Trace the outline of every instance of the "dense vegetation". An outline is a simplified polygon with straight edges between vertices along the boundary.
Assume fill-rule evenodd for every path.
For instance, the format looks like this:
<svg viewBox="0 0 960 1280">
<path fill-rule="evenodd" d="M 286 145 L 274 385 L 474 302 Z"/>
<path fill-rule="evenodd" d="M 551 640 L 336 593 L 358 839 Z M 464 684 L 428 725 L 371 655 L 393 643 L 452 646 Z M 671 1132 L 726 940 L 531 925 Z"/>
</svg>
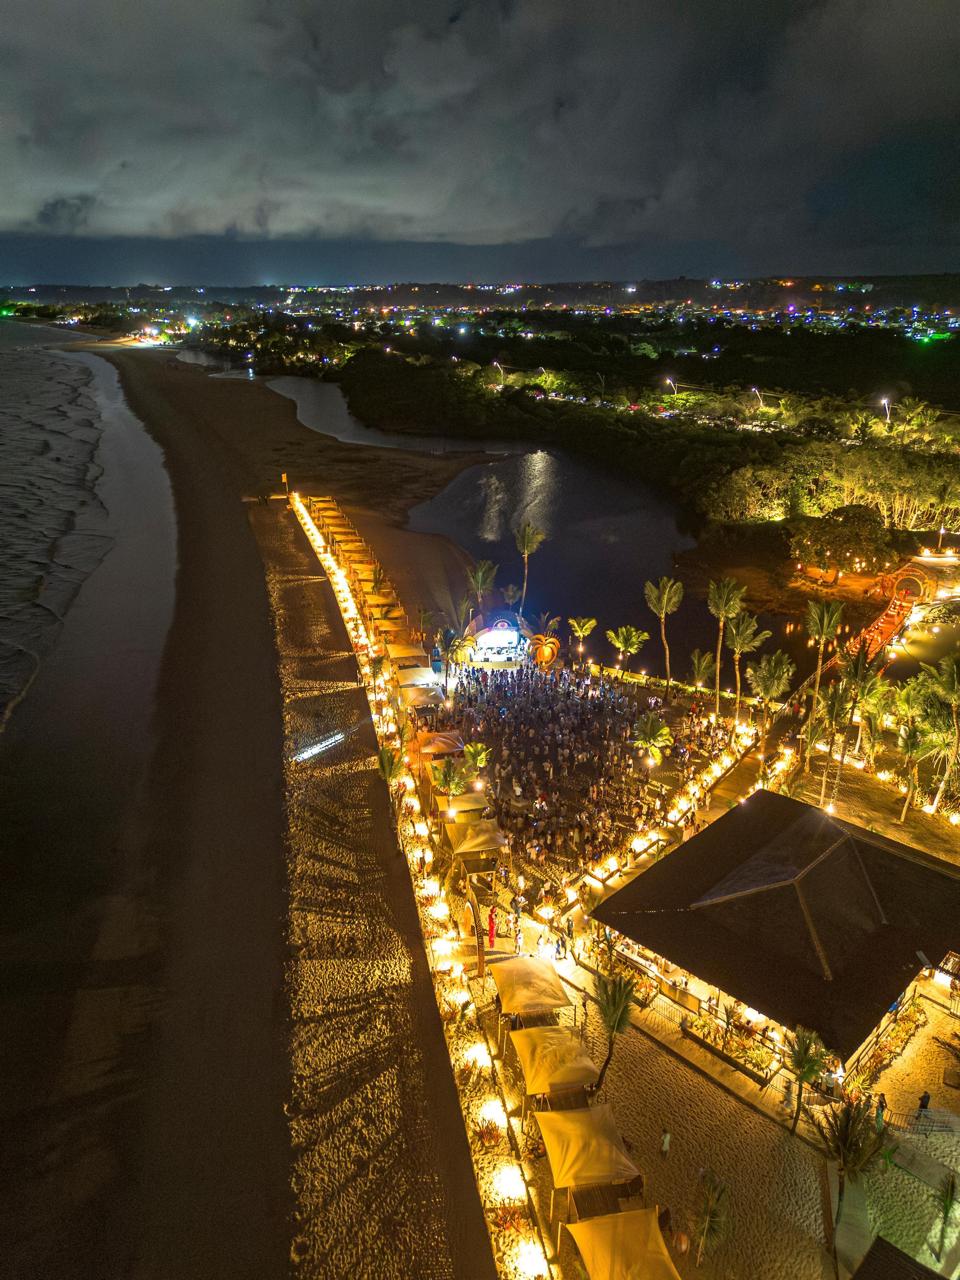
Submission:
<svg viewBox="0 0 960 1280">
<path fill-rule="evenodd" d="M 714 404 L 708 417 L 704 405 L 682 395 L 668 417 L 651 402 L 631 412 L 545 396 L 543 374 L 534 385 L 505 385 L 496 392 L 496 373 L 465 361 L 445 364 L 429 359 L 409 360 L 371 348 L 349 358 L 338 374 L 353 411 L 363 422 L 386 429 L 519 439 L 564 448 L 666 488 L 701 517 L 726 522 L 758 522 L 822 516 L 838 508 L 861 505 L 877 512 L 886 526 L 919 531 L 960 522 L 960 463 L 949 441 L 935 453 L 920 436 L 910 448 L 893 435 L 875 435 L 870 427 L 852 439 L 849 424 L 837 410 L 820 409 L 809 425 L 781 423 L 779 410 L 762 411 L 746 419 L 742 408 L 738 425 Z M 833 439 L 822 428 L 828 417 Z M 845 409 L 846 420 L 858 411 Z"/>
</svg>

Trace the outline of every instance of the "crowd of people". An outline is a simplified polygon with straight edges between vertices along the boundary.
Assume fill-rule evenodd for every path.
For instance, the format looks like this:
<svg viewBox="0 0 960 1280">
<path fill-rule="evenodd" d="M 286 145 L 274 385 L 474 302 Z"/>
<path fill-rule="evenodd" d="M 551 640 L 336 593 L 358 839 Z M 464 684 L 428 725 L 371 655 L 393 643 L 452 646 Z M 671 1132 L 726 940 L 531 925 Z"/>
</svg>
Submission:
<svg viewBox="0 0 960 1280">
<path fill-rule="evenodd" d="M 645 753 L 634 745 L 636 720 L 645 711 L 663 712 L 662 699 L 643 690 L 614 681 L 593 679 L 570 668 L 542 670 L 530 664 L 504 670 L 462 667 L 438 727 L 457 731 L 465 741 L 481 741 L 491 749 L 486 770 L 493 809 L 499 825 L 509 839 L 513 869 L 532 869 L 538 883 L 536 892 L 547 899 L 586 871 L 594 870 L 613 858 L 621 859 L 635 835 L 665 820 L 673 787 L 660 780 Z M 705 708 L 698 703 L 677 717 L 671 768 L 680 784 L 693 774 L 702 757 L 710 758 L 725 747 L 727 730 L 711 722 Z M 691 808 L 681 819 L 690 831 L 698 827 L 697 809 Z"/>
</svg>

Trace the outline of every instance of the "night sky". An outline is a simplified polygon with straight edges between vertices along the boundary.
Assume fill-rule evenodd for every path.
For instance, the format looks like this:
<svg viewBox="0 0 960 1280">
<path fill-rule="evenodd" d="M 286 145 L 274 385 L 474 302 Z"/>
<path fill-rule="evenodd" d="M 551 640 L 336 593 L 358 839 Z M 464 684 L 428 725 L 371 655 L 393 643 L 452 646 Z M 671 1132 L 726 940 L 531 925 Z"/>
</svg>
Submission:
<svg viewBox="0 0 960 1280">
<path fill-rule="evenodd" d="M 781 273 L 895 273 L 960 270 L 960 14 L 956 0 L 656 0 L 186 0 L 6 0 L 0 34 L 0 282 L 87 282 L 356 283 L 397 279 L 584 279 Z"/>
</svg>

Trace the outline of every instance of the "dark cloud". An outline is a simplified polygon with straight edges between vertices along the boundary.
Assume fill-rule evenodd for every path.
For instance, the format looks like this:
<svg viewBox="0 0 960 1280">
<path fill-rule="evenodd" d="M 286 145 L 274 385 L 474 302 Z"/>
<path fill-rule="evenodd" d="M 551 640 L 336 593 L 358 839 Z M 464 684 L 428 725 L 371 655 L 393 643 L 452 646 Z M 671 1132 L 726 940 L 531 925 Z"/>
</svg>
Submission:
<svg viewBox="0 0 960 1280">
<path fill-rule="evenodd" d="M 960 31 L 954 0 L 803 0 L 758 6 L 753 0 L 632 0 L 512 0 L 355 0 L 351 3 L 174 0 L 147 6 L 100 0 L 56 10 L 42 0 L 9 0 L 0 43 L 0 164 L 6 177 L 0 234 L 49 233 L 111 238 L 271 241 L 277 263 L 290 258 L 290 245 L 313 240 L 325 261 L 343 244 L 448 246 L 439 261 L 514 262 L 513 246 L 551 246 L 580 274 L 619 256 L 648 274 L 713 253 L 715 268 L 844 270 L 843 254 L 874 255 L 860 270 L 916 269 L 935 253 L 944 268 L 960 266 L 954 138 L 960 117 Z M 388 274 L 405 275 L 409 255 Z"/>
</svg>

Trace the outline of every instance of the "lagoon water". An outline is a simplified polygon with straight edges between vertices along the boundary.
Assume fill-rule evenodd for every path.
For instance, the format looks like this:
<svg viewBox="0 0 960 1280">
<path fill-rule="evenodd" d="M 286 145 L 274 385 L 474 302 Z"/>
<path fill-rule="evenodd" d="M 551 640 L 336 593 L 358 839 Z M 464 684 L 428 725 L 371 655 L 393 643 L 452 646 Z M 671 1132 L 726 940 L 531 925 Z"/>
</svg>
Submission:
<svg viewBox="0 0 960 1280">
<path fill-rule="evenodd" d="M 527 614 L 533 621 L 545 609 L 562 620 L 575 615 L 596 616 L 599 625 L 586 649 L 608 659 L 612 650 L 604 637 L 606 630 L 632 623 L 652 637 L 630 667 L 662 674 L 663 662 L 657 620 L 644 602 L 644 582 L 675 573 L 674 556 L 696 544 L 671 499 L 642 484 L 620 481 L 612 474 L 554 450 L 440 437 L 419 437 L 368 429 L 351 415 L 338 385 L 305 378 L 285 377 L 270 381 L 270 388 L 294 400 L 300 421 L 310 428 L 354 444 L 396 448 L 427 448 L 432 452 L 488 451 L 491 461 L 465 470 L 434 498 L 412 509 L 407 523 L 414 531 L 442 535 L 462 546 L 476 559 L 488 559 L 499 565 L 497 585 L 522 582 L 522 568 L 512 531 L 526 520 L 545 531 L 548 539 L 531 559 Z M 689 652 L 694 648 L 713 650 L 717 628 L 703 600 L 688 596 L 668 624 L 675 676 L 686 677 Z M 810 669 L 812 657 L 796 631 L 787 634 L 785 619 L 761 614 L 761 625 L 772 632 L 776 643 L 789 650 L 803 675 Z"/>
</svg>

